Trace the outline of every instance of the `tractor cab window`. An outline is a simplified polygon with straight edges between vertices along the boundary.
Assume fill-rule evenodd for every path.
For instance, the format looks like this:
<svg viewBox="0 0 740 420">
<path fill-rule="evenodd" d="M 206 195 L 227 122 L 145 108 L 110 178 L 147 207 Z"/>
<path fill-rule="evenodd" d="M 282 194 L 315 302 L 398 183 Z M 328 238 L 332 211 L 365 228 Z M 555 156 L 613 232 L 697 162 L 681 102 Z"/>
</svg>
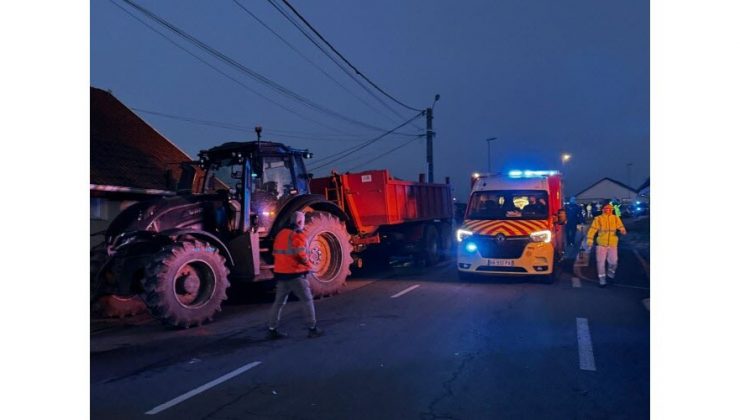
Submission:
<svg viewBox="0 0 740 420">
<path fill-rule="evenodd" d="M 509 219 L 526 220 L 543 220 L 548 218 L 548 197 L 547 192 L 535 190 L 525 191 L 515 191 L 506 190 L 502 191 L 483 191 L 475 192 L 471 197 L 466 219 L 479 220 L 505 220 Z"/>
<path fill-rule="evenodd" d="M 263 158 L 262 167 L 260 173 L 253 174 L 253 192 L 260 193 L 270 196 L 278 200 L 290 194 L 294 188 L 291 167 L 291 160 L 289 156 L 283 157 L 268 157 Z"/>
<path fill-rule="evenodd" d="M 218 191 L 238 191 L 242 188 L 244 164 L 237 161 L 226 161 L 222 162 L 213 162 L 209 167 L 206 175 L 204 189 L 204 193 L 214 193 Z"/>
</svg>

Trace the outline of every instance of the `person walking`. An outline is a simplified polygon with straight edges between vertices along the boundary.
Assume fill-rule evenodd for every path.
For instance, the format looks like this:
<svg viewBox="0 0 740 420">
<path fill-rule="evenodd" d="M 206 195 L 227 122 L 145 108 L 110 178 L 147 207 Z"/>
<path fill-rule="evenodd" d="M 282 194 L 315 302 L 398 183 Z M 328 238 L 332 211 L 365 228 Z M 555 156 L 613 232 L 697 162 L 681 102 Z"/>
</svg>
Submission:
<svg viewBox="0 0 740 420">
<path fill-rule="evenodd" d="M 282 311 L 287 302 L 291 292 L 297 296 L 301 302 L 308 331 L 308 338 L 320 337 L 324 332 L 317 328 L 314 303 L 307 276 L 312 269 L 306 252 L 307 248 L 307 240 L 303 231 L 305 224 L 305 214 L 298 211 L 292 214 L 289 226 L 280 230 L 273 243 L 274 269 L 274 275 L 277 282 L 275 299 L 269 315 L 268 328 L 268 338 L 275 339 L 287 337 L 287 335 L 277 329 Z"/>
<path fill-rule="evenodd" d="M 619 200 L 615 199 L 611 201 L 611 203 L 613 207 L 613 212 L 616 217 L 621 218 L 621 203 Z"/>
<path fill-rule="evenodd" d="M 582 210 L 581 206 L 576 203 L 576 197 L 571 197 L 568 204 L 567 203 L 565 207 L 567 219 L 566 220 L 566 229 L 567 245 L 574 245 L 576 234 L 577 229 L 578 225 L 583 223 L 583 217 Z"/>
<path fill-rule="evenodd" d="M 618 240 L 617 231 L 626 236 L 626 230 L 620 218 L 613 214 L 613 208 L 611 204 L 605 204 L 602 208 L 602 214 L 594 219 L 587 234 L 587 248 L 586 252 L 589 252 L 594 243 L 594 237 L 598 232 L 596 252 L 596 262 L 599 281 L 599 287 L 606 287 L 606 277 L 613 281 L 615 277 L 618 260 Z M 604 266 L 608 262 L 608 268 Z"/>
</svg>

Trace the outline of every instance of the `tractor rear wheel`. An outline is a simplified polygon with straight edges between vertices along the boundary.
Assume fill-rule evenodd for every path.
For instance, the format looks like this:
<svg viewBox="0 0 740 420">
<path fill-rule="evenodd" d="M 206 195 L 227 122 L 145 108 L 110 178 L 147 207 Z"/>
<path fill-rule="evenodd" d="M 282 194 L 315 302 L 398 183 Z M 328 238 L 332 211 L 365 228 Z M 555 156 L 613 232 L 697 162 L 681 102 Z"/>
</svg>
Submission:
<svg viewBox="0 0 740 420">
<path fill-rule="evenodd" d="M 453 253 L 452 230 L 450 224 L 444 223 L 439 225 L 439 261 L 445 261 L 451 258 Z"/>
<path fill-rule="evenodd" d="M 169 245 L 159 252 L 146 267 L 146 276 L 143 283 L 147 305 L 151 313 L 165 324 L 185 328 L 200 325 L 212 319 L 216 312 L 221 310 L 221 304 L 226 298 L 226 291 L 229 286 L 228 276 L 229 272 L 224 258 L 216 248 L 205 242 L 194 240 Z"/>
<path fill-rule="evenodd" d="M 350 274 L 350 266 L 352 262 L 350 237 L 344 224 L 335 216 L 329 213 L 321 211 L 314 211 L 306 214 L 306 218 L 304 230 L 307 242 L 307 255 L 314 271 L 307 276 L 314 297 L 321 297 L 337 294 L 346 283 L 346 279 Z"/>
</svg>

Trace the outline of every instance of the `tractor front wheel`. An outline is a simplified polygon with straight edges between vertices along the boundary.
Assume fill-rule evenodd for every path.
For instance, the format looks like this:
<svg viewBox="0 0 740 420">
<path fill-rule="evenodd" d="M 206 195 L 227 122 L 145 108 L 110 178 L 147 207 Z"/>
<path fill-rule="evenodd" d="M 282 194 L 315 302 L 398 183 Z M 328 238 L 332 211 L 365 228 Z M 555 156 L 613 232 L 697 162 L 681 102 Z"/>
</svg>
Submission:
<svg viewBox="0 0 740 420">
<path fill-rule="evenodd" d="M 194 240 L 171 244 L 158 253 L 146 267 L 146 276 L 143 284 L 146 297 L 146 303 L 151 313 L 165 324 L 185 328 L 200 325 L 212 319 L 216 312 L 221 310 L 221 304 L 226 298 L 226 291 L 230 284 L 227 278 L 229 273 L 225 260 L 218 249 L 204 242 Z"/>
</svg>

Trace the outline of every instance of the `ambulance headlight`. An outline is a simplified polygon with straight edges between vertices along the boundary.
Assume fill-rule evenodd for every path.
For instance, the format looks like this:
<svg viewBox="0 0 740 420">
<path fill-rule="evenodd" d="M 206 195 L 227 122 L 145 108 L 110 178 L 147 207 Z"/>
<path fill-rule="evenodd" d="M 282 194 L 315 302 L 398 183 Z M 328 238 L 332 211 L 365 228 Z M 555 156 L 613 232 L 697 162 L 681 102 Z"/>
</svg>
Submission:
<svg viewBox="0 0 740 420">
<path fill-rule="evenodd" d="M 530 237 L 533 242 L 542 242 L 547 243 L 551 242 L 551 238 L 552 236 L 551 231 L 547 230 L 542 230 L 544 231 L 539 231 L 531 233 Z"/>
<path fill-rule="evenodd" d="M 473 235 L 473 232 L 466 230 L 462 229 L 458 229 L 456 232 L 456 238 L 458 242 L 461 242 L 466 238 Z"/>
</svg>

